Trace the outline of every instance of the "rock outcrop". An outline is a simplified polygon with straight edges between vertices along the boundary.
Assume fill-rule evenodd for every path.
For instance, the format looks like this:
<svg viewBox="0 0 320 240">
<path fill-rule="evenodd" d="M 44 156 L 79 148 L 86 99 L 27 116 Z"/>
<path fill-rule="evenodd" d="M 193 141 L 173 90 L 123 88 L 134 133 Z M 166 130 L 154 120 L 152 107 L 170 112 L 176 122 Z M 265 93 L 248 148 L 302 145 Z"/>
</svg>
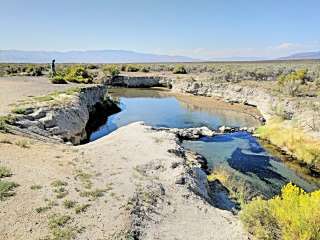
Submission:
<svg viewBox="0 0 320 240">
<path fill-rule="evenodd" d="M 202 96 L 217 97 L 231 103 L 236 102 L 256 106 L 266 120 L 267 120 L 276 115 L 280 115 L 288 120 L 294 120 L 298 125 L 300 127 L 310 134 L 315 137 L 320 137 L 320 118 L 319 111 L 315 110 L 315 108 L 320 109 L 320 100 L 313 98 L 291 98 L 282 96 L 278 96 L 267 90 L 262 87 L 257 87 L 255 88 L 235 83 L 215 83 L 196 81 L 175 81 L 172 85 L 172 91 L 192 94 Z"/>
<path fill-rule="evenodd" d="M 15 125 L 25 130 L 42 136 L 54 138 L 60 141 L 69 141 L 74 144 L 78 144 L 83 140 L 87 138 L 86 125 L 89 121 L 90 113 L 94 110 L 97 105 L 103 103 L 106 92 L 106 87 L 102 85 L 90 86 L 82 87 L 73 94 L 68 96 L 68 100 L 64 103 L 54 104 L 40 104 L 40 106 L 32 106 L 27 109 L 30 110 L 21 115 L 17 115 L 14 124 Z M 110 99 L 105 101 L 110 102 Z"/>
<path fill-rule="evenodd" d="M 122 87 L 134 88 L 143 87 L 166 87 L 171 88 L 171 81 L 168 79 L 164 77 L 156 76 L 129 76 L 119 75 L 121 76 L 116 76 L 112 78 L 108 79 L 104 82 L 108 85 Z"/>
</svg>

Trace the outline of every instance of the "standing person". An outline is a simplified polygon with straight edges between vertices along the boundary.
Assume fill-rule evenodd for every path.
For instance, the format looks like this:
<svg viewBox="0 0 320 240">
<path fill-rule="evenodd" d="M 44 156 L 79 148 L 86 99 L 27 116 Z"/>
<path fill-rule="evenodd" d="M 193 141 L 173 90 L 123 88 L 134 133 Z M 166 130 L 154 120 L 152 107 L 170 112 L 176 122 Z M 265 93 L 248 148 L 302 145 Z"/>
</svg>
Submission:
<svg viewBox="0 0 320 240">
<path fill-rule="evenodd" d="M 52 76 L 55 76 L 56 75 L 55 64 L 55 59 L 53 59 L 51 65 L 51 72 Z"/>
</svg>

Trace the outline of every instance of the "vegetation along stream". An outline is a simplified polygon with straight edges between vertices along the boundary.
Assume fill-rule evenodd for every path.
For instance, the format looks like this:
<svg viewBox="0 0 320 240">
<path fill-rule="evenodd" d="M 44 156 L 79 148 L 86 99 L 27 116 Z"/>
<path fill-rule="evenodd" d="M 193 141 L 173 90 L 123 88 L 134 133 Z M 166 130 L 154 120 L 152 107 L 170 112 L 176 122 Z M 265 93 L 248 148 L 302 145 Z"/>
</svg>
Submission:
<svg viewBox="0 0 320 240">
<path fill-rule="evenodd" d="M 222 178 L 228 176 L 232 176 L 233 181 L 239 182 L 243 182 L 250 185 L 254 192 L 269 197 L 279 193 L 282 186 L 290 181 L 308 191 L 316 190 L 320 185 L 318 179 L 309 176 L 301 171 L 297 166 L 293 167 L 287 164 L 285 157 L 280 154 L 273 154 L 269 146 L 261 142 L 250 134 L 246 132 L 236 132 L 212 137 L 204 137 L 195 141 L 183 141 L 182 145 L 187 149 L 197 152 L 202 155 L 207 159 L 210 170 L 219 172 L 225 174 Z M 249 114 L 221 107 L 217 101 L 216 106 L 211 103 L 194 104 L 180 96 L 174 96 L 163 90 L 137 89 L 128 89 L 117 88 L 109 90 L 110 95 L 119 101 L 120 105 L 122 111 L 108 117 L 106 123 L 93 132 L 90 137 L 91 142 L 110 133 L 118 128 L 133 122 L 142 121 L 149 125 L 156 127 L 185 128 L 206 126 L 212 129 L 217 128 L 223 125 L 233 127 L 247 127 L 258 126 L 259 122 Z"/>
</svg>

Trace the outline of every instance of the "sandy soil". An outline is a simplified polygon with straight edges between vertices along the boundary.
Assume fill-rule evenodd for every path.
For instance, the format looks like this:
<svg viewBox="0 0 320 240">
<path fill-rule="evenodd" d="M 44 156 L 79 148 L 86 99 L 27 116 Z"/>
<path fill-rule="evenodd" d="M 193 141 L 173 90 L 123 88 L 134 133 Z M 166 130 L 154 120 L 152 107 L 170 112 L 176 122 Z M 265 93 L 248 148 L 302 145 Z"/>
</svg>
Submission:
<svg viewBox="0 0 320 240">
<path fill-rule="evenodd" d="M 149 196 L 152 186 L 161 186 L 164 192 L 163 196 L 157 195 L 156 211 L 147 212 L 149 217 L 147 221 L 143 217 L 140 223 L 143 227 L 141 239 L 245 239 L 238 219 L 228 211 L 224 211 L 213 207 L 188 190 L 184 185 L 175 184 L 176 179 L 184 170 L 182 163 L 182 159 L 168 152 L 168 150 L 176 147 L 174 134 L 152 131 L 150 128 L 137 123 L 122 128 L 103 138 L 89 144 L 76 147 L 56 144 L 49 144 L 33 141 L 16 136 L 5 134 L 0 134 L 0 150 L 1 154 L 0 165 L 9 167 L 15 175 L 7 179 L 16 182 L 20 185 L 16 190 L 16 195 L 0 203 L 0 239 L 37 239 L 52 235 L 48 226 L 48 219 L 55 213 L 72 216 L 67 226 L 82 230 L 76 233 L 76 239 L 124 239 L 125 235 L 132 227 L 132 212 L 130 200 L 139 192 L 144 196 Z M 65 199 L 77 201 L 76 207 L 82 204 L 91 204 L 84 213 L 76 214 L 74 208 L 67 209 L 62 205 Z M 69 193 L 61 199 L 56 197 L 55 188 L 51 184 L 56 180 L 62 180 L 68 184 L 64 187 Z M 84 196 L 80 193 L 100 189 L 104 191 L 101 197 L 93 198 Z M 39 214 L 36 208 L 48 206 L 51 201 L 57 204 Z M 40 185 L 42 189 L 30 190 L 32 185 Z M 21 146 L 21 141 L 28 141 L 27 148 Z M 172 168 L 174 162 L 178 163 L 178 167 Z M 89 174 L 89 178 L 84 178 L 84 174 Z M 152 200 L 144 199 L 146 204 Z"/>
<path fill-rule="evenodd" d="M 8 114 L 13 107 L 12 104 L 18 103 L 19 101 L 32 96 L 38 96 L 45 95 L 51 92 L 58 90 L 63 90 L 70 87 L 75 84 L 52 84 L 47 77 L 30 77 L 24 76 L 22 77 L 18 76 L 15 77 L 0 77 L 0 115 Z"/>
</svg>

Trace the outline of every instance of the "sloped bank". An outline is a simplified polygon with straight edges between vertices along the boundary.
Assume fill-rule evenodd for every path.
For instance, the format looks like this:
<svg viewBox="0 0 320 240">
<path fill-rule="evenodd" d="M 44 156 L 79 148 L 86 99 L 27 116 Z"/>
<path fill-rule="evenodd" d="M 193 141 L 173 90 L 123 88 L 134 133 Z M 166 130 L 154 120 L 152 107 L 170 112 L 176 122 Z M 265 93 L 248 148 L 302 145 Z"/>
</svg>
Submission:
<svg viewBox="0 0 320 240">
<path fill-rule="evenodd" d="M 74 144 L 78 144 L 81 142 L 86 140 L 88 136 L 87 131 L 93 127 L 94 125 L 97 114 L 103 112 L 105 117 L 115 112 L 119 111 L 119 109 L 115 103 L 106 97 L 106 86 L 102 85 L 92 85 L 90 86 L 84 86 L 77 88 L 72 88 L 66 91 L 53 93 L 47 96 L 37 97 L 34 98 L 30 101 L 28 100 L 19 105 L 13 112 L 15 113 L 13 125 L 18 127 L 18 129 L 27 134 L 44 137 L 66 142 L 71 142 Z M 91 126 L 88 128 L 88 122 Z"/>
<path fill-rule="evenodd" d="M 320 117 L 318 117 L 316 107 L 320 107 L 320 100 L 318 99 L 306 97 L 302 98 L 292 98 L 273 93 L 269 90 L 262 87 L 230 82 L 221 82 L 217 83 L 208 81 L 180 79 L 167 76 L 153 76 L 149 74 L 145 76 L 141 75 L 137 76 L 123 75 L 112 78 L 106 80 L 106 84 L 110 86 L 115 86 L 132 88 L 147 87 L 165 87 L 170 88 L 173 92 L 190 94 L 198 96 L 216 97 L 231 103 L 241 103 L 257 107 L 266 121 L 272 118 L 276 115 L 281 115 L 287 120 L 293 120 L 297 122 L 298 126 L 313 136 L 320 138 Z"/>
<path fill-rule="evenodd" d="M 319 159 L 320 149 L 320 102 L 319 98 L 301 97 L 287 97 L 273 92 L 262 87 L 254 87 L 237 83 L 215 83 L 196 81 L 175 81 L 172 89 L 173 91 L 203 96 L 216 97 L 228 102 L 236 102 L 256 106 L 266 120 L 266 125 L 257 131 L 257 136 L 268 141 L 295 158 L 300 162 L 307 165 L 313 171 L 320 172 L 320 163 Z"/>
<path fill-rule="evenodd" d="M 172 92 L 191 94 L 197 96 L 201 96 L 214 97 L 230 103 L 239 103 L 252 106 L 257 108 L 263 117 L 259 117 L 260 122 L 266 122 L 266 126 L 262 130 L 258 132 L 260 138 L 268 141 L 296 159 L 314 169 L 320 169 L 320 164 L 319 157 L 320 151 L 318 146 L 320 146 L 320 99 L 315 97 L 288 97 L 278 92 L 274 92 L 261 84 L 248 84 L 245 82 L 236 83 L 230 82 L 219 82 L 195 80 L 188 80 L 187 76 L 183 79 L 173 76 L 168 76 L 164 75 L 158 76 L 154 76 L 150 73 L 145 76 L 141 75 L 137 76 L 120 76 L 113 79 L 109 79 L 106 83 L 112 86 L 133 87 L 156 87 L 160 86 L 170 88 Z M 274 127 L 274 117 L 283 119 L 277 126 L 277 128 Z M 305 142 L 304 146 L 298 142 Z M 290 140 L 290 144 L 286 143 Z M 280 142 L 277 140 L 281 138 Z M 277 136 L 281 133 L 281 136 Z"/>
</svg>

